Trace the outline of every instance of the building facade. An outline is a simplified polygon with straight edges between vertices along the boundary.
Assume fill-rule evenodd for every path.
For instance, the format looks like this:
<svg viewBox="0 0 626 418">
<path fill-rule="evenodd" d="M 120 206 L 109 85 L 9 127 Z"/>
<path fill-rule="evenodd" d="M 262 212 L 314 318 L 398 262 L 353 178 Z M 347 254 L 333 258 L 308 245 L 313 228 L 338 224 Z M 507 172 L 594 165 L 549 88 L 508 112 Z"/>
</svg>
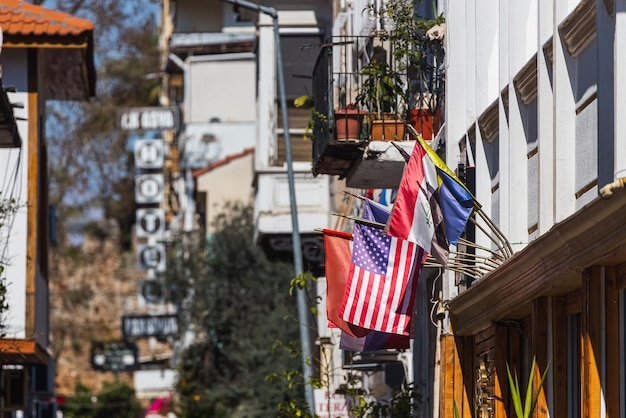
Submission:
<svg viewBox="0 0 626 418">
<path fill-rule="evenodd" d="M 93 60 L 93 24 L 88 21 L 20 1 L 2 1 L 0 5 L 0 23 L 3 39 L 0 61 L 2 68 L 2 129 L 14 141 L 6 141 L 6 134 L 0 146 L 0 191 L 3 204 L 12 199 L 18 204 L 18 212 L 1 220 L 0 261 L 4 267 L 2 277 L 6 290 L 7 307 L 3 308 L 0 347 L 1 381 L 0 416 L 14 416 L 19 410 L 26 416 L 55 416 L 54 367 L 48 343 L 49 330 L 48 279 L 49 214 L 47 188 L 47 155 L 44 128 L 45 100 L 85 100 L 95 95 L 95 74 Z"/>
<path fill-rule="evenodd" d="M 437 416 L 452 416 L 456 405 L 462 416 L 501 417 L 514 416 L 506 367 L 516 371 L 524 388 L 530 375 L 534 390 L 538 390 L 542 372 L 548 372 L 533 416 L 573 417 L 578 416 L 621 416 L 625 415 L 624 272 L 626 257 L 626 219 L 622 214 L 626 200 L 623 179 L 626 174 L 626 149 L 624 125 L 619 115 L 624 105 L 624 5 L 619 1 L 468 2 L 447 5 L 446 18 L 448 27 L 445 153 L 449 166 L 460 164 L 474 172 L 474 188 L 477 199 L 511 244 L 514 255 L 493 271 L 476 281 L 448 273 L 443 290 L 451 321 L 441 340 L 440 408 Z M 493 244 L 477 233 L 476 242 L 493 250 Z"/>
</svg>

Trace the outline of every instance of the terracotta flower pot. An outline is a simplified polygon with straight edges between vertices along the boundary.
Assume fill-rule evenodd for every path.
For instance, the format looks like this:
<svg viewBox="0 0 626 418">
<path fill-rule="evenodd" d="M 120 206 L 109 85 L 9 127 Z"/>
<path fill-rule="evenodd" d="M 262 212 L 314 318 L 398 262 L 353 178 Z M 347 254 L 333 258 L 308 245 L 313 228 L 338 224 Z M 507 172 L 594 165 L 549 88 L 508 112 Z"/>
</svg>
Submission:
<svg viewBox="0 0 626 418">
<path fill-rule="evenodd" d="M 371 120 L 371 140 L 376 141 L 403 141 L 405 134 L 405 121 L 397 119 L 380 119 L 380 120 Z"/>
<path fill-rule="evenodd" d="M 334 113 L 335 117 L 335 140 L 359 140 L 361 132 L 362 126 L 363 113 L 356 109 L 336 109 Z"/>
<path fill-rule="evenodd" d="M 409 122 L 424 139 L 429 141 L 433 139 L 434 136 L 437 132 L 440 126 L 440 110 L 437 110 L 433 116 L 427 109 L 411 109 L 409 112 Z"/>
</svg>

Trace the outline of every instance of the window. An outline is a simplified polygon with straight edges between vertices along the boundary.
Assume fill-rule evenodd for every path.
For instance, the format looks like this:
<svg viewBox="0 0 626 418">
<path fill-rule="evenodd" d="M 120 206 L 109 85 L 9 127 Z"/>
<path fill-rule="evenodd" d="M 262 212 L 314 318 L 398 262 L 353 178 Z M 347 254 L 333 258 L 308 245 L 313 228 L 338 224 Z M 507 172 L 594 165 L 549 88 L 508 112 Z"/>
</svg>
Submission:
<svg viewBox="0 0 626 418">
<path fill-rule="evenodd" d="M 574 62 L 573 82 L 576 105 L 575 130 L 576 134 L 575 141 L 575 189 L 578 208 L 596 196 L 595 192 L 585 199 L 580 199 L 597 184 L 597 150 L 598 146 L 597 125 L 598 121 L 597 114 L 597 42 L 595 41 L 577 55 Z"/>
<path fill-rule="evenodd" d="M 527 147 L 527 225 L 529 237 L 533 238 L 537 236 L 539 215 L 539 176 L 538 133 L 538 117 L 537 100 L 536 98 L 521 108 L 523 124 Z"/>
<path fill-rule="evenodd" d="M 491 218 L 496 225 L 499 225 L 499 207 L 500 209 L 499 200 L 500 196 L 499 183 L 499 135 L 496 135 L 491 142 L 484 142 L 484 150 L 491 181 Z"/>
</svg>

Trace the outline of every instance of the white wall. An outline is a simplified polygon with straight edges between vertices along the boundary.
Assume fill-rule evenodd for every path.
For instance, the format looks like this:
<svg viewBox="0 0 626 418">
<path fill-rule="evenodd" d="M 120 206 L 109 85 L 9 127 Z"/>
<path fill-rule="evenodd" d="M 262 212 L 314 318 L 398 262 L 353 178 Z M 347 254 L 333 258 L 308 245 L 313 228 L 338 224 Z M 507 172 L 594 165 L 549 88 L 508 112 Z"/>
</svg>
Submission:
<svg viewBox="0 0 626 418">
<path fill-rule="evenodd" d="M 27 211 L 25 206 L 19 210 L 11 224 L 5 224 L 0 230 L 0 234 L 4 237 L 7 232 L 10 234 L 8 243 L 0 242 L 0 254 L 8 263 L 3 274 L 6 280 L 9 309 L 7 316 L 2 320 L 7 327 L 5 331 L 8 338 L 24 338 L 33 336 L 25 336 L 27 244 Z M 18 129 L 23 142 L 21 148 L 0 149 L 0 190 L 2 194 L 1 198 L 13 198 L 22 205 L 26 204 L 28 186 L 28 126 L 26 121 L 18 121 Z M 18 93 L 9 93 L 9 100 L 13 103 L 20 102 L 24 104 L 24 109 L 14 108 L 15 115 L 22 118 L 26 118 L 28 114 L 26 56 L 26 52 L 12 50 L 4 48 L 0 57 L 3 76 L 2 81 L 5 86 L 16 86 Z"/>
<path fill-rule="evenodd" d="M 208 122 L 215 118 L 225 122 L 232 122 L 253 121 L 256 117 L 256 87 L 255 56 L 249 52 L 244 54 L 232 54 L 212 56 L 197 56 L 188 58 L 186 62 L 188 66 L 187 79 L 185 84 L 187 91 L 185 109 L 186 122 Z"/>
<path fill-rule="evenodd" d="M 239 201 L 245 204 L 251 202 L 253 195 L 252 183 L 253 181 L 253 154 L 249 154 L 233 160 L 223 165 L 196 178 L 196 188 L 198 192 L 206 192 L 206 216 L 207 234 L 212 233 L 214 229 L 211 224 L 215 217 L 217 215 L 223 211 L 223 205 L 228 201 Z"/>
<path fill-rule="evenodd" d="M 257 230 L 262 233 L 278 234 L 283 233 L 291 233 L 292 225 L 290 213 L 290 198 L 288 187 L 287 174 L 283 173 L 266 173 L 258 177 L 258 190 L 272 191 L 269 193 L 258 193 L 255 202 L 255 219 L 257 219 Z M 293 176 L 296 184 L 295 190 L 298 213 L 298 225 L 301 232 L 313 232 L 317 229 L 329 227 L 330 199 L 329 176 L 322 176 L 314 177 L 310 174 L 297 173 Z"/>
<path fill-rule="evenodd" d="M 624 119 L 619 117 L 623 104 L 625 56 L 619 46 L 626 29 L 625 9 L 616 3 L 614 21 L 606 13 L 604 2 L 596 2 L 597 18 L 578 26 L 568 40 L 586 40 L 584 48 L 570 54 L 559 25 L 582 3 L 578 0 L 517 2 L 513 1 L 472 0 L 450 6 L 447 11 L 447 35 L 446 158 L 449 166 L 454 167 L 458 160 L 459 142 L 466 139 L 466 134 L 476 134 L 477 197 L 513 245 L 514 251 L 519 251 L 530 241 L 548 232 L 553 226 L 598 197 L 598 189 L 611 179 L 605 164 L 614 165 L 614 172 L 626 169 L 624 158 L 626 151 Z M 492 143 L 486 143 L 474 126 L 478 119 L 497 98 L 499 131 Z M 537 69 L 530 79 L 536 84 L 537 96 L 524 103 L 514 81 L 526 64 L 536 57 Z M 500 179 L 489 179 L 489 163 L 498 158 Z M 607 68 L 614 68 L 614 80 L 606 81 L 602 76 Z M 614 124 L 614 132 L 604 129 L 603 120 Z M 607 112 L 613 112 L 615 120 L 605 117 Z M 536 223 L 538 230 L 528 232 Z"/>
</svg>

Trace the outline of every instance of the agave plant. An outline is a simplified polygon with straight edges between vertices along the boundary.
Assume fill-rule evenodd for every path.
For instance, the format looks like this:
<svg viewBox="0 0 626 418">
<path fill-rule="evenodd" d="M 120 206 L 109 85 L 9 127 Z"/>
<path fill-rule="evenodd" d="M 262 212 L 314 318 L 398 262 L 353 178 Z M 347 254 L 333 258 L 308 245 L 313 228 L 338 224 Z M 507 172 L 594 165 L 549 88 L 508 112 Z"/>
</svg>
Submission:
<svg viewBox="0 0 626 418">
<path fill-rule="evenodd" d="M 532 378 L 536 363 L 535 359 L 533 356 L 528 382 L 528 386 L 525 395 L 524 402 L 522 405 L 522 394 L 519 383 L 517 373 L 512 374 L 507 362 L 507 370 L 509 385 L 515 411 L 517 418 L 529 418 L 535 409 L 536 408 L 537 400 L 545 380 L 550 364 L 549 362 L 542 375 L 538 386 L 535 392 L 533 392 Z"/>
</svg>

